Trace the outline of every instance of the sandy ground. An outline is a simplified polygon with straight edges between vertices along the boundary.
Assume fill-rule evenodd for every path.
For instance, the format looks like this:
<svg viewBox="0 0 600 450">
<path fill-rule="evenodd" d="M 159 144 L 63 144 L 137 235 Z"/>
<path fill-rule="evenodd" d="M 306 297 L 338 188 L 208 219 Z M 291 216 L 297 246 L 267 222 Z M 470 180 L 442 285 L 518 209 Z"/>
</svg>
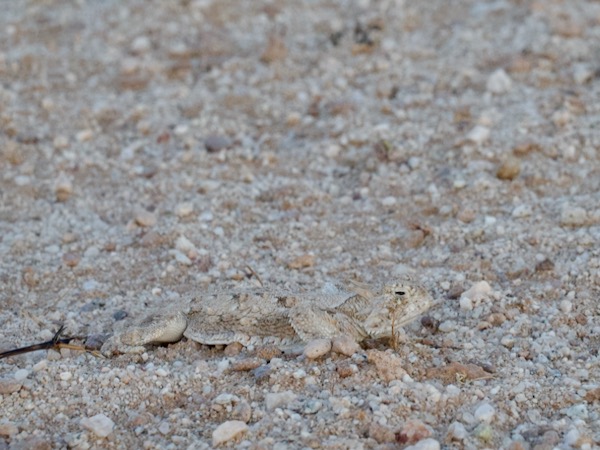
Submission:
<svg viewBox="0 0 600 450">
<path fill-rule="evenodd" d="M 6 349 L 46 340 L 64 323 L 69 335 L 104 335 L 127 326 L 153 308 L 172 308 L 189 294 L 250 284 L 248 265 L 269 285 L 300 291 L 316 290 L 327 281 L 353 279 L 376 285 L 412 273 L 435 297 L 435 305 L 423 319 L 407 326 L 398 350 L 377 342 L 350 358 L 333 353 L 316 360 L 286 356 L 265 348 L 237 352 L 186 342 L 105 360 L 75 351 L 39 352 L 0 361 L 0 448 L 241 448 L 412 449 L 461 448 L 545 449 L 600 448 L 600 58 L 600 3 L 596 1 L 270 1 L 4 1 L 0 2 L 0 348 Z"/>
</svg>

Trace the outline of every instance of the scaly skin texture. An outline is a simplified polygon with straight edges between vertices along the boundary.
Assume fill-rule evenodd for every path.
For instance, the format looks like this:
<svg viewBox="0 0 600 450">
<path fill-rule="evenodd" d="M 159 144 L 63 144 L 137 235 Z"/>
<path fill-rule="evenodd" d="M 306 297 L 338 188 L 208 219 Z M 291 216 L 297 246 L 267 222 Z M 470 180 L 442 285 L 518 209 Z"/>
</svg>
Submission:
<svg viewBox="0 0 600 450">
<path fill-rule="evenodd" d="M 330 286 L 319 292 L 296 295 L 274 292 L 267 289 L 242 290 L 234 293 L 219 292 L 192 298 L 186 309 L 152 314 L 136 325 L 111 338 L 103 347 L 104 353 L 125 352 L 140 352 L 145 350 L 144 345 L 175 342 L 185 337 L 203 344 L 216 345 L 238 342 L 244 345 L 271 343 L 282 346 L 287 346 L 322 338 L 331 338 L 341 335 L 348 335 L 358 342 L 368 338 L 391 338 L 399 328 L 415 319 L 431 306 L 431 296 L 423 287 L 410 281 L 403 280 L 374 291 L 366 286 L 351 284 L 352 292 L 346 292 Z"/>
</svg>

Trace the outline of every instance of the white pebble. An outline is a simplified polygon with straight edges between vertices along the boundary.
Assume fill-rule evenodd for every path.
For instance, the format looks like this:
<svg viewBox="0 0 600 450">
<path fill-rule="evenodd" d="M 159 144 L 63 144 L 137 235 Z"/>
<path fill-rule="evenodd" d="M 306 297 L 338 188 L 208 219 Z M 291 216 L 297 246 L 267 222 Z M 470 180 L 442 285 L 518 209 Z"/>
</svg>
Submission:
<svg viewBox="0 0 600 450">
<path fill-rule="evenodd" d="M 335 144 L 330 144 L 325 150 L 325 155 L 330 158 L 335 158 L 339 155 L 341 151 L 341 147 L 339 145 Z"/>
<path fill-rule="evenodd" d="M 183 218 L 181 217 L 186 217 L 193 213 L 194 207 L 193 209 L 193 204 L 189 202 L 185 202 L 177 205 L 175 209 L 175 213 L 178 217 Z"/>
<path fill-rule="evenodd" d="M 577 447 L 577 442 L 579 441 L 580 437 L 580 433 L 575 427 L 567 432 L 564 438 L 564 441 L 567 446 L 572 447 Z"/>
<path fill-rule="evenodd" d="M 405 450 L 440 450 L 440 443 L 436 440 L 432 438 L 428 438 L 420 441 L 413 445 L 406 447 L 405 446 Z"/>
<path fill-rule="evenodd" d="M 467 140 L 471 141 L 477 144 L 480 144 L 484 142 L 489 139 L 490 135 L 490 129 L 486 127 L 481 125 L 476 125 L 467 135 Z"/>
<path fill-rule="evenodd" d="M 448 320 L 441 322 L 438 328 L 440 332 L 447 333 L 456 330 L 457 326 L 456 322 L 455 322 L 451 320 Z M 472 305 L 470 299 L 466 298 L 464 299 L 465 303 L 465 306 L 463 309 L 463 298 L 461 298 L 461 309 L 466 310 L 470 310 L 472 309 Z M 466 304 L 467 300 L 469 304 Z"/>
<path fill-rule="evenodd" d="M 510 349 L 513 347 L 514 347 L 516 341 L 513 335 L 506 335 L 502 337 L 500 343 L 505 347 Z"/>
<path fill-rule="evenodd" d="M 392 206 L 396 204 L 396 198 L 392 196 L 387 196 L 381 200 L 381 204 L 384 206 Z"/>
<path fill-rule="evenodd" d="M 579 227 L 585 225 L 587 221 L 587 214 L 586 210 L 580 207 L 575 207 L 567 204 L 563 206 L 561 212 L 560 221 L 561 225 L 566 226 Z"/>
<path fill-rule="evenodd" d="M 170 426 L 168 422 L 164 422 L 164 421 L 159 425 L 158 430 L 159 432 L 164 435 L 168 434 L 170 430 Z"/>
<path fill-rule="evenodd" d="M 156 224 L 157 220 L 156 215 L 144 209 L 139 208 L 136 212 L 134 219 L 137 225 L 144 227 L 150 227 Z"/>
<path fill-rule="evenodd" d="M 174 128 L 173 133 L 178 136 L 181 136 L 185 134 L 189 131 L 189 129 L 188 125 L 183 124 L 179 124 L 181 125 L 178 125 Z"/>
<path fill-rule="evenodd" d="M 578 84 L 584 84 L 590 81 L 594 76 L 594 70 L 592 67 L 582 64 L 577 64 L 574 68 L 573 73 L 573 77 L 574 81 Z"/>
<path fill-rule="evenodd" d="M 470 288 L 466 291 L 462 293 L 462 297 L 466 297 L 472 300 L 476 300 L 488 297 L 492 290 L 490 285 L 485 281 L 481 281 L 476 283 Z"/>
<path fill-rule="evenodd" d="M 137 36 L 133 41 L 131 45 L 131 50 L 135 53 L 144 53 L 150 49 L 151 47 L 151 43 L 150 39 L 146 36 Z"/>
<path fill-rule="evenodd" d="M 495 415 L 495 410 L 489 403 L 483 403 L 475 410 L 474 415 L 475 419 L 479 422 L 487 423 L 491 422 Z"/>
<path fill-rule="evenodd" d="M 469 297 L 461 296 L 459 301 L 460 309 L 464 311 L 471 311 L 473 308 L 473 303 L 471 299 Z"/>
<path fill-rule="evenodd" d="M 166 377 L 168 375 L 168 371 L 162 368 L 158 368 L 155 372 L 157 376 L 164 377 Z"/>
<path fill-rule="evenodd" d="M 188 266 L 192 264 L 192 262 L 190 258 L 181 252 L 177 250 L 173 250 L 172 252 L 175 257 L 175 260 L 179 263 Z"/>
<path fill-rule="evenodd" d="M 88 141 L 92 139 L 93 137 L 93 131 L 89 129 L 88 129 L 78 132 L 75 137 L 77 141 L 82 142 Z"/>
<path fill-rule="evenodd" d="M 467 437 L 467 433 L 466 429 L 462 423 L 458 422 L 453 422 L 448 428 L 447 439 L 451 441 L 455 440 L 456 441 L 462 441 Z"/>
<path fill-rule="evenodd" d="M 570 418 L 587 419 L 588 417 L 588 409 L 586 405 L 587 404 L 581 403 L 580 404 L 576 404 L 567 409 L 566 413 Z"/>
<path fill-rule="evenodd" d="M 267 410 L 271 411 L 277 408 L 285 407 L 286 406 L 297 398 L 296 394 L 290 391 L 284 391 L 286 392 L 274 393 L 270 393 L 266 394 L 265 399 L 265 405 Z"/>
<path fill-rule="evenodd" d="M 303 379 L 305 378 L 307 374 L 305 373 L 307 372 L 302 369 L 298 369 L 292 374 L 293 378 L 298 379 Z"/>
<path fill-rule="evenodd" d="M 560 309 L 563 313 L 567 314 L 571 312 L 572 310 L 573 305 L 571 301 L 567 300 L 562 300 L 560 303 Z"/>
<path fill-rule="evenodd" d="M 26 369 L 18 369 L 14 374 L 14 379 L 17 381 L 21 381 L 25 379 L 29 376 L 30 372 Z"/>
<path fill-rule="evenodd" d="M 230 404 L 237 403 L 241 400 L 238 396 L 228 393 L 221 393 L 214 399 L 214 403 L 217 404 L 222 405 L 226 405 Z"/>
<path fill-rule="evenodd" d="M 526 217 L 531 216 L 532 212 L 532 208 L 530 205 L 526 204 L 522 204 L 515 207 L 512 212 L 512 217 L 518 218 L 522 218 Z"/>
<path fill-rule="evenodd" d="M 40 361 L 33 366 L 33 370 L 34 372 L 38 372 L 46 369 L 48 365 L 48 360 L 44 359 Z"/>
<path fill-rule="evenodd" d="M 186 253 L 193 250 L 197 250 L 194 244 L 188 239 L 183 235 L 182 235 L 177 238 L 175 245 L 176 249 L 182 252 Z"/>
<path fill-rule="evenodd" d="M 229 441 L 235 438 L 248 430 L 248 425 L 242 421 L 236 420 L 228 421 L 221 424 L 213 431 L 212 438 L 212 442 L 213 446 L 217 446 Z"/>
<path fill-rule="evenodd" d="M 58 201 L 65 201 L 72 195 L 73 191 L 73 185 L 70 179 L 66 175 L 62 174 L 57 178 L 54 188 L 55 195 Z"/>
<path fill-rule="evenodd" d="M 81 419 L 81 425 L 85 428 L 93 432 L 96 436 L 101 437 L 105 437 L 109 436 L 112 432 L 114 428 L 114 422 L 104 414 L 100 413 L 92 417 Z"/>
<path fill-rule="evenodd" d="M 332 347 L 332 343 L 330 339 L 315 339 L 307 344 L 304 349 L 303 353 L 307 358 L 311 359 L 315 359 L 320 357 L 330 352 Z"/>
<path fill-rule="evenodd" d="M 507 92 L 511 89 L 512 85 L 512 81 L 508 74 L 502 69 L 498 69 L 490 75 L 487 81 L 486 85 L 486 89 L 490 92 L 494 94 L 501 94 Z"/>
<path fill-rule="evenodd" d="M 73 378 L 71 377 L 73 376 L 71 372 L 65 371 L 66 372 L 62 372 L 59 374 L 59 378 L 64 381 L 67 381 Z"/>
<path fill-rule="evenodd" d="M 409 158 L 407 163 L 411 170 L 414 170 L 418 168 L 421 164 L 421 158 L 414 156 Z"/>
<path fill-rule="evenodd" d="M 58 150 L 67 148 L 69 145 L 69 140 L 68 138 L 64 136 L 59 135 L 54 138 L 53 143 L 54 148 Z"/>
</svg>

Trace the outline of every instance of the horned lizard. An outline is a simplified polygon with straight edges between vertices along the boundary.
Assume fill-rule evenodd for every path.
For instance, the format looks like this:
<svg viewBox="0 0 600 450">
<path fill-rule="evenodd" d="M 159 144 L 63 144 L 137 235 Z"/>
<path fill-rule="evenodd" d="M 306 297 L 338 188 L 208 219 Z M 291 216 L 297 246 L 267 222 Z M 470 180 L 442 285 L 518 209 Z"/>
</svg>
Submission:
<svg viewBox="0 0 600 450">
<path fill-rule="evenodd" d="M 348 335 L 358 342 L 368 338 L 376 339 L 391 337 L 398 328 L 414 320 L 431 306 L 431 295 L 421 286 L 408 280 L 387 285 L 375 292 L 366 286 L 352 283 L 350 293 L 328 284 L 319 292 L 298 294 L 280 293 L 262 288 L 243 290 L 231 293 L 221 292 L 210 293 L 191 298 L 184 308 L 151 314 L 136 325 L 114 335 L 103 347 L 103 353 L 123 352 L 128 353 L 139 353 L 145 350 L 145 345 L 176 342 L 184 337 L 203 344 L 216 345 L 238 342 L 245 346 L 270 343 L 283 347 L 305 343 L 318 338 L 331 338 L 341 335 Z"/>
</svg>

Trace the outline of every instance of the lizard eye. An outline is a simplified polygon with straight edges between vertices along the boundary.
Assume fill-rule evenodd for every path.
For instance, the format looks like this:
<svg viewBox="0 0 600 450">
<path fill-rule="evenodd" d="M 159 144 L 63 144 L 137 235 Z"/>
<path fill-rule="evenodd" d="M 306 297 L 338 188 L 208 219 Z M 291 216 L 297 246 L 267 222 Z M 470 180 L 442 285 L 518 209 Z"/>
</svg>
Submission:
<svg viewBox="0 0 600 450">
<path fill-rule="evenodd" d="M 395 291 L 394 294 L 400 296 L 404 296 L 406 293 L 403 291 Z"/>
</svg>

